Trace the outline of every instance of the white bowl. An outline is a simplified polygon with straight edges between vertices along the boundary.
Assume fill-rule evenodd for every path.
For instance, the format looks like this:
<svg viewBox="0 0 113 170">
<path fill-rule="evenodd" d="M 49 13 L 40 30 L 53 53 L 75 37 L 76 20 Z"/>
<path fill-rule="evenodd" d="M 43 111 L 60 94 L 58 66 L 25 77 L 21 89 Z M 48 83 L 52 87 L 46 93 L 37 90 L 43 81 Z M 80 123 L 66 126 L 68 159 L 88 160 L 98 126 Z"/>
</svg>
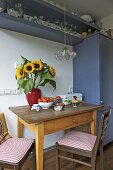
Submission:
<svg viewBox="0 0 113 170">
<path fill-rule="evenodd" d="M 61 111 L 63 108 L 63 106 L 54 106 L 54 110 L 57 111 Z"/>
<path fill-rule="evenodd" d="M 49 109 L 49 107 L 51 107 L 53 103 L 54 102 L 38 102 L 38 103 L 42 108 L 43 109 Z"/>
</svg>

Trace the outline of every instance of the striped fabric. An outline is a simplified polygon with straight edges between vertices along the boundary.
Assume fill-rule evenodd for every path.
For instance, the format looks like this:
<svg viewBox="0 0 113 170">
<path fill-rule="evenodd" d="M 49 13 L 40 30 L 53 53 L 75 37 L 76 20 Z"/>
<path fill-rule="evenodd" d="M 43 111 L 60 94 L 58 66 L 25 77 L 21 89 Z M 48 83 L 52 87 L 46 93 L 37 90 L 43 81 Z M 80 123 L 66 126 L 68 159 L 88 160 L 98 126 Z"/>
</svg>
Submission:
<svg viewBox="0 0 113 170">
<path fill-rule="evenodd" d="M 20 161 L 27 152 L 30 147 L 32 144 L 34 140 L 33 139 L 21 138 L 10 138 L 8 139 L 3 143 L 0 145 L 0 161 L 4 161 L 10 163 L 19 163 Z"/>
<path fill-rule="evenodd" d="M 0 144 L 4 142 L 4 130 L 2 121 L 0 119 Z"/>
<path fill-rule="evenodd" d="M 5 143 L 5 139 L 3 134 L 0 134 L 0 146 L 4 141 Z"/>
<path fill-rule="evenodd" d="M 10 136 L 8 132 L 8 130 L 6 125 L 5 116 L 4 118 L 4 113 L 0 113 L 0 144 L 2 144 L 6 139 L 10 138 Z"/>
<path fill-rule="evenodd" d="M 96 136 L 95 136 L 91 134 L 86 133 L 77 131 L 74 131 L 70 132 L 68 134 L 64 135 L 64 137 L 58 141 L 58 144 L 61 145 L 69 146 L 69 147 L 81 149 L 81 150 L 92 151 L 94 144 L 96 140 Z"/>
</svg>

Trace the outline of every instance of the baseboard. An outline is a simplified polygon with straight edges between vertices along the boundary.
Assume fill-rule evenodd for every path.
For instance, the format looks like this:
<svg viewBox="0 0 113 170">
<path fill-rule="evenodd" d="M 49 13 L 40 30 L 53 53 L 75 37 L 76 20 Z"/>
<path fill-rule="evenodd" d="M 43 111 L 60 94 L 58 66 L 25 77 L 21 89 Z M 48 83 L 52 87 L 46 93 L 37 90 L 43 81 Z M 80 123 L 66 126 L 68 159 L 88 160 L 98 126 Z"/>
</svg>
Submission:
<svg viewBox="0 0 113 170">
<path fill-rule="evenodd" d="M 54 150 L 56 147 L 55 145 L 52 146 L 44 149 L 44 153 Z"/>
<path fill-rule="evenodd" d="M 104 145 L 104 150 L 109 149 L 107 148 L 113 145 L 113 140 L 108 143 Z"/>
</svg>

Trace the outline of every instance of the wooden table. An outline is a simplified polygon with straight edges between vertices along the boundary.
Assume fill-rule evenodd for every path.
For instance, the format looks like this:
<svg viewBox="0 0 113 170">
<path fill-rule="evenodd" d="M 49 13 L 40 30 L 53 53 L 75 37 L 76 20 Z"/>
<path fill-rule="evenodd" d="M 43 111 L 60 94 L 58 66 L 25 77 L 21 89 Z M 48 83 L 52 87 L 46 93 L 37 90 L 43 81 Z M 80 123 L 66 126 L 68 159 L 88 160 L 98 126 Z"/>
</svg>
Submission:
<svg viewBox="0 0 113 170">
<path fill-rule="evenodd" d="M 17 115 L 18 119 L 18 137 L 22 137 L 22 132 L 23 126 L 25 126 L 29 129 L 35 133 L 36 137 L 36 158 L 37 170 L 43 170 L 43 149 L 44 139 L 44 135 L 51 134 L 61 130 L 69 129 L 70 128 L 79 126 L 85 124 L 90 123 L 91 129 L 91 133 L 94 134 L 96 133 L 96 118 L 97 110 L 102 107 L 99 105 L 94 105 L 83 103 L 76 107 L 75 108 L 70 105 L 66 107 L 65 108 L 64 110 L 59 112 L 55 111 L 54 110 L 53 108 L 45 110 L 40 110 L 39 112 L 33 111 L 32 112 L 29 106 L 24 106 L 10 107 L 9 109 Z"/>
</svg>

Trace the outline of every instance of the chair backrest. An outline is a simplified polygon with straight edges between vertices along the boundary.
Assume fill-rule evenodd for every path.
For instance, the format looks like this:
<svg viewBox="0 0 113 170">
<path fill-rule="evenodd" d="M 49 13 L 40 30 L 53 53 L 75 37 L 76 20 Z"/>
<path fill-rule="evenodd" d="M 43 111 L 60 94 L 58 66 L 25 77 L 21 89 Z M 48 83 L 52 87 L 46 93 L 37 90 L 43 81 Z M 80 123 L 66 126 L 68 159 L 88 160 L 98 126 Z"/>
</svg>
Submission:
<svg viewBox="0 0 113 170">
<path fill-rule="evenodd" d="M 96 154 L 101 145 L 102 143 L 103 145 L 103 141 L 105 133 L 106 130 L 108 125 L 109 119 L 111 112 L 111 107 L 110 107 L 106 109 L 104 109 L 104 110 L 101 117 L 101 121 L 98 134 L 97 133 L 97 137 L 93 150 L 93 152 Z"/>
<path fill-rule="evenodd" d="M 6 140 L 11 137 L 10 136 L 10 134 L 9 136 L 8 130 L 5 119 L 4 113 L 0 113 L 0 144 L 1 144 Z"/>
</svg>

